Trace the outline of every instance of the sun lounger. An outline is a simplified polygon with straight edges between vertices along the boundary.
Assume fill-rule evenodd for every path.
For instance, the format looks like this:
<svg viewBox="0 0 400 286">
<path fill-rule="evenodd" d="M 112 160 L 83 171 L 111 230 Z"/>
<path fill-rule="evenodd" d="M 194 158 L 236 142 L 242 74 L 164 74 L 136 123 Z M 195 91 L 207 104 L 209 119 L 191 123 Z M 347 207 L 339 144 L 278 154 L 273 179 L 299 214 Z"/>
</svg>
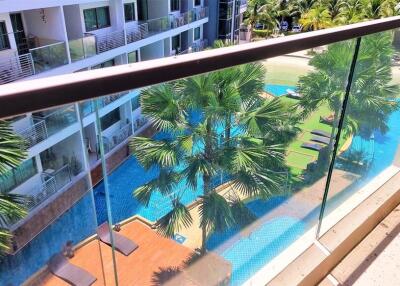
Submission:
<svg viewBox="0 0 400 286">
<path fill-rule="evenodd" d="M 49 260 L 48 267 L 51 273 L 72 285 L 77 286 L 89 286 L 93 284 L 97 279 L 88 272 L 81 268 L 70 263 L 66 257 L 60 253 L 56 254 Z"/>
<path fill-rule="evenodd" d="M 308 142 L 309 143 L 305 143 L 301 145 L 301 147 L 312 150 L 319 151 L 324 148 L 324 146 L 320 144 Z"/>
<path fill-rule="evenodd" d="M 322 136 L 330 138 L 331 134 L 328 132 L 322 130 L 316 129 L 315 129 L 311 131 L 311 134 L 318 135 L 318 136 Z"/>
<path fill-rule="evenodd" d="M 323 136 L 314 136 L 311 138 L 311 142 L 312 141 L 325 144 L 329 144 L 330 140 L 331 139 Z"/>
<path fill-rule="evenodd" d="M 299 93 L 291 89 L 287 89 L 286 92 L 287 92 L 287 96 L 291 98 L 298 99 L 302 98 L 302 95 Z"/>
<path fill-rule="evenodd" d="M 136 243 L 122 235 L 114 231 L 113 230 L 113 235 L 114 241 L 113 239 L 115 249 L 120 252 L 126 256 L 127 256 L 139 247 Z M 111 235 L 109 231 L 109 227 L 107 223 L 104 223 L 97 228 L 97 233 L 101 241 L 109 245 L 111 245 Z"/>
</svg>

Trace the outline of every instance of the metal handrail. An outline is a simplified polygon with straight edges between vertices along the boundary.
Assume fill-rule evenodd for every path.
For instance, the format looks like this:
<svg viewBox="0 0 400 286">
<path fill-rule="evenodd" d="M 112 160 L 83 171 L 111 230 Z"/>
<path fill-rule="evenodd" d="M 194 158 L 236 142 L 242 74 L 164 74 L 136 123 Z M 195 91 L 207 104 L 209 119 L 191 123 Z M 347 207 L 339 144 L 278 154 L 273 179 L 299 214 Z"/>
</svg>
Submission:
<svg viewBox="0 0 400 286">
<path fill-rule="evenodd" d="M 158 59 L 96 70 L 58 76 L 48 78 L 9 84 L 0 86 L 0 105 L 9 107 L 0 109 L 0 118 L 13 116 L 37 110 L 42 110 L 61 105 L 90 99 L 127 90 L 135 89 L 194 75 L 270 58 L 320 46 L 364 36 L 393 29 L 400 27 L 400 16 L 371 21 L 284 37 L 217 49 L 208 50 L 192 54 Z"/>
</svg>

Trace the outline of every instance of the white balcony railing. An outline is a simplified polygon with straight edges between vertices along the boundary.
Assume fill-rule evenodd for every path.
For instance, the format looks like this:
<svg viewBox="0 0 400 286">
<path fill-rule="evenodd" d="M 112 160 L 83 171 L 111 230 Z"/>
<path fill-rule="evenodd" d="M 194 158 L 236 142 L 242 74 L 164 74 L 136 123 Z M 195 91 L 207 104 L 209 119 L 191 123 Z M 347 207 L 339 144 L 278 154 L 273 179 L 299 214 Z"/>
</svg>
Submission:
<svg viewBox="0 0 400 286">
<path fill-rule="evenodd" d="M 140 25 L 127 28 L 126 35 L 128 45 L 129 44 L 138 41 L 147 37 L 149 32 L 148 23 L 142 23 L 144 24 L 140 24 Z"/>
<path fill-rule="evenodd" d="M 97 53 L 102 53 L 122 46 L 125 45 L 125 41 L 124 30 L 120 30 L 102 35 L 96 35 L 95 38 L 96 36 Z"/>
<path fill-rule="evenodd" d="M 18 80 L 27 77 L 31 76 L 35 74 L 35 70 L 31 53 L 26 53 L 28 54 L 14 56 L 9 58 L 0 60 L 0 84 L 4 84 Z"/>
<path fill-rule="evenodd" d="M 28 208 L 30 210 L 32 210 L 58 191 L 71 182 L 72 178 L 70 167 L 68 163 L 57 170 L 50 173 L 43 172 L 41 176 L 42 182 L 40 186 L 40 191 L 33 195 L 29 197 Z"/>
<path fill-rule="evenodd" d="M 37 120 L 36 123 L 29 127 L 21 130 L 17 130 L 16 133 L 20 135 L 25 141 L 27 145 L 27 148 L 30 148 L 48 138 L 48 134 L 45 120 Z"/>
</svg>

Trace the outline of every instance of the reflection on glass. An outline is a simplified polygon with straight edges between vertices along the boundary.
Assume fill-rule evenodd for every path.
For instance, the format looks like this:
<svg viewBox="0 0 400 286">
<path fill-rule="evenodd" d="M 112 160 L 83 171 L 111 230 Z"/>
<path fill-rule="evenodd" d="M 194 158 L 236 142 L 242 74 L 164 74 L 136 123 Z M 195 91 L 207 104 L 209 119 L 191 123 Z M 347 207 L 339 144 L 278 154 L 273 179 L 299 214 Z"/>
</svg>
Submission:
<svg viewBox="0 0 400 286">
<path fill-rule="evenodd" d="M 355 193 L 367 193 L 375 190 L 367 185 L 380 174 L 389 174 L 391 166 L 394 162 L 399 143 L 399 130 L 398 126 L 399 114 L 399 87 L 393 74 L 394 70 L 393 66 L 394 51 L 393 43 L 394 31 L 370 35 L 362 38 L 359 54 L 356 65 L 348 101 L 340 143 L 340 147 L 332 174 L 333 180 L 342 177 L 347 178 L 348 184 L 335 183 L 330 185 L 327 204 L 327 211 L 322 226 L 326 229 L 334 221 L 339 219 L 334 211 L 340 206 L 353 208 L 358 204 L 351 199 Z M 344 44 L 335 44 L 336 49 L 330 51 L 335 61 L 330 64 L 340 69 L 340 59 L 346 56 L 340 51 Z M 330 76 L 333 83 L 336 73 Z M 320 90 L 320 94 L 324 94 L 325 90 Z"/>
</svg>

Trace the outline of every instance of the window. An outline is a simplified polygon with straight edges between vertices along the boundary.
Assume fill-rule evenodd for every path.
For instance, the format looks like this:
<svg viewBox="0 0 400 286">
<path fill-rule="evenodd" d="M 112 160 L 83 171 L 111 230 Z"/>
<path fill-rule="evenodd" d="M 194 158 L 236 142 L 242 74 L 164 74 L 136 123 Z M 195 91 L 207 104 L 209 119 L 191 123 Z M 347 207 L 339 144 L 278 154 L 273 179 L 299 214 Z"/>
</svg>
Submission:
<svg viewBox="0 0 400 286">
<path fill-rule="evenodd" d="M 222 19 L 231 19 L 232 17 L 232 3 L 225 3 L 221 2 L 219 5 L 219 18 Z"/>
<path fill-rule="evenodd" d="M 107 114 L 101 118 L 101 128 L 103 132 L 105 130 L 120 120 L 120 115 L 119 108 L 117 108 Z"/>
<path fill-rule="evenodd" d="M 132 51 L 134 52 L 128 53 L 128 63 L 134 63 L 138 61 L 138 56 L 137 51 Z"/>
<path fill-rule="evenodd" d="M 135 13 L 135 3 L 133 2 L 131 3 L 126 3 L 124 4 L 125 22 L 135 21 L 136 20 Z"/>
<path fill-rule="evenodd" d="M 198 27 L 194 29 L 194 41 L 199 40 L 200 38 L 201 31 L 200 27 Z"/>
<path fill-rule="evenodd" d="M 180 48 L 180 35 L 175 35 L 177 36 L 172 37 L 171 44 L 172 50 L 178 51 Z"/>
<path fill-rule="evenodd" d="M 201 4 L 201 0 L 195 0 L 194 3 L 195 6 L 200 6 Z"/>
<path fill-rule="evenodd" d="M 10 49 L 10 44 L 8 36 L 6 27 L 5 22 L 0 22 L 0 50 Z"/>
<path fill-rule="evenodd" d="M 181 0 L 170 0 L 171 11 L 179 11 L 180 9 L 179 1 Z"/>
<path fill-rule="evenodd" d="M 98 29 L 99 29 L 111 26 L 110 21 L 109 6 L 104 6 L 106 7 L 101 7 L 89 9 L 86 9 L 83 11 L 86 31 L 92 31 Z"/>
<path fill-rule="evenodd" d="M 115 64 L 115 63 L 114 59 L 112 59 L 107 61 L 106 61 L 102 63 L 91 67 L 91 69 L 98 69 L 108 67 L 114 66 Z"/>
<path fill-rule="evenodd" d="M 131 100 L 132 106 L 132 111 L 134 111 L 140 107 L 140 95 L 137 96 L 131 99 L 133 100 Z"/>
</svg>

